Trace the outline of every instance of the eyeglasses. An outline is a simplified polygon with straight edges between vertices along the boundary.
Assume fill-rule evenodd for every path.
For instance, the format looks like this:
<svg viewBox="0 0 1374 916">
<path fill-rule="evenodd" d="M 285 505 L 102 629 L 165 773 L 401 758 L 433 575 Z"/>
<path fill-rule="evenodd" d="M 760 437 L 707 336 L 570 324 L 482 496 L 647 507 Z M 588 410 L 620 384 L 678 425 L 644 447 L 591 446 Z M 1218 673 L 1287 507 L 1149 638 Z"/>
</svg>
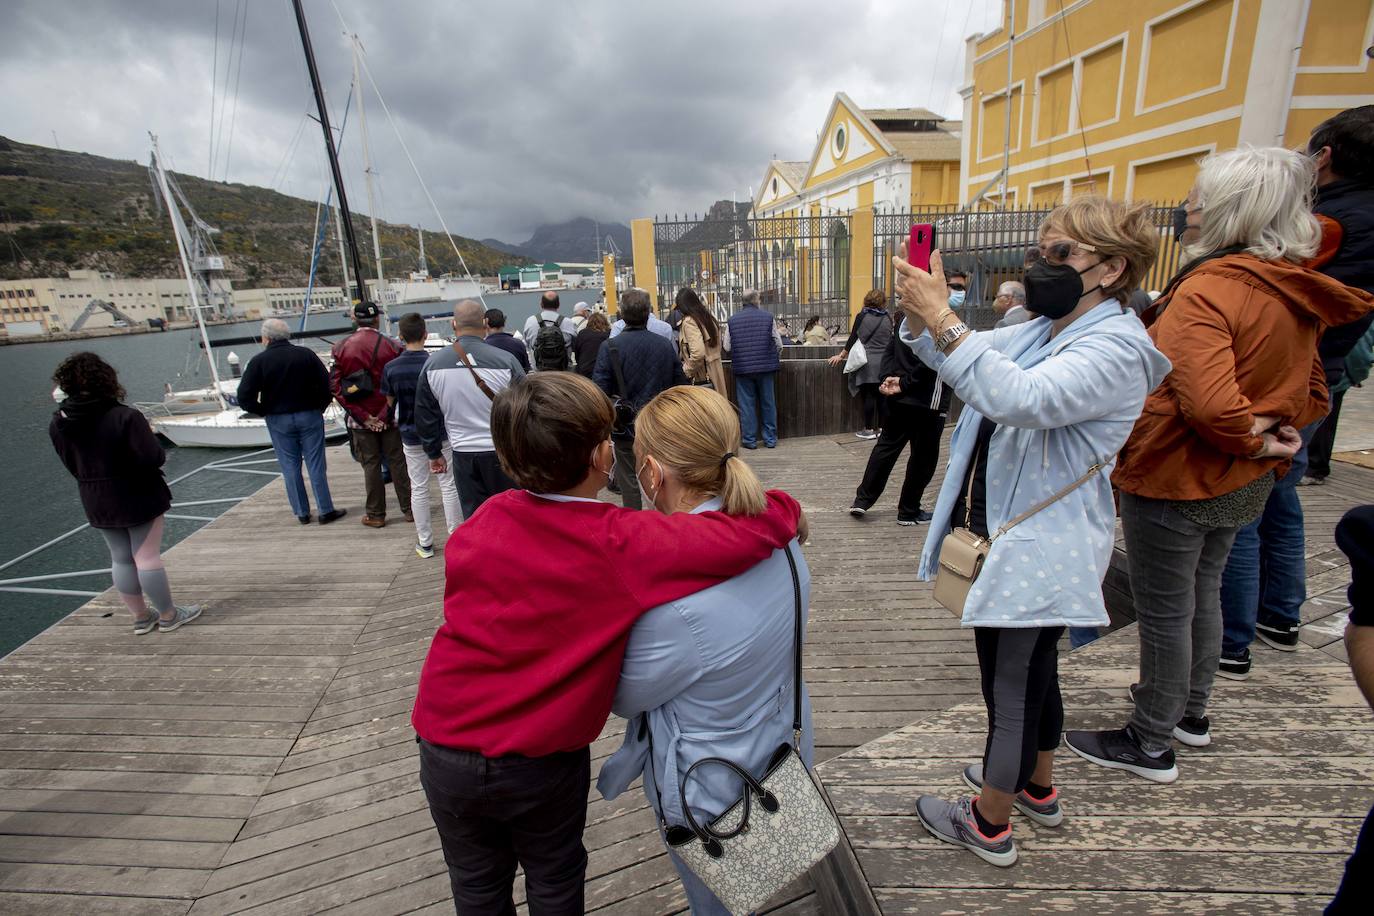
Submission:
<svg viewBox="0 0 1374 916">
<path fill-rule="evenodd" d="M 1088 244 L 1071 241 L 1061 241 L 1031 248 L 1025 253 L 1024 264 L 1027 268 L 1042 260 L 1051 265 L 1059 265 L 1064 263 L 1076 252 L 1080 251 L 1093 253 L 1097 253 L 1097 247 Z"/>
</svg>

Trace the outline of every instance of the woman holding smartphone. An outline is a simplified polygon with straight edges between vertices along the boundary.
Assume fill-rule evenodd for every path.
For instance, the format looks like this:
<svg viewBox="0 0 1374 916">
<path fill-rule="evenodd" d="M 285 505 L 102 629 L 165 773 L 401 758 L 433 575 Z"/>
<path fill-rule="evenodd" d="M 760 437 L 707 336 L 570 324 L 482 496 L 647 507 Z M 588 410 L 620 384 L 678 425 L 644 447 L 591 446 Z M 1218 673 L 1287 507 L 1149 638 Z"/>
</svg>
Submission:
<svg viewBox="0 0 1374 916">
<path fill-rule="evenodd" d="M 962 624 L 973 628 L 989 725 L 983 761 L 965 768 L 964 779 L 979 795 L 951 800 L 923 795 L 916 804 L 918 818 L 937 839 L 964 847 L 994 865 L 1009 866 L 1018 859 L 1009 820 L 1013 807 L 1043 826 L 1056 827 L 1063 817 L 1053 778 L 1053 757 L 1064 722 L 1057 667 L 1057 645 L 1067 626 L 1096 626 L 1108 623 L 1100 588 L 1113 548 L 1114 508 L 1108 474 L 1150 391 L 1170 369 L 1135 316 L 1123 314 L 1121 302 L 1154 262 L 1158 236 L 1146 207 L 1082 196 L 1052 211 L 1040 226 L 1038 245 L 1027 253 L 1025 282 L 1031 322 L 986 332 L 971 331 L 952 310 L 938 252 L 932 255 L 929 273 L 897 257 L 898 290 L 906 315 L 900 337 L 966 405 L 951 439 L 948 466 L 921 557 L 920 576 L 934 579 L 944 539 L 957 526 L 994 541 L 963 606 Z"/>
</svg>

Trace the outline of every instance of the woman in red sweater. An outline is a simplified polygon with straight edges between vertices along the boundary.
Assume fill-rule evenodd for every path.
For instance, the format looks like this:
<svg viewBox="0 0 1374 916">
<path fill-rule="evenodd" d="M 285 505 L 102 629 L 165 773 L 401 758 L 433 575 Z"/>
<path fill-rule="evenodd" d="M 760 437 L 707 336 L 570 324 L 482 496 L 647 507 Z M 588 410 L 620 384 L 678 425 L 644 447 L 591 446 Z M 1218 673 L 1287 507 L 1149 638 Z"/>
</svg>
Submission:
<svg viewBox="0 0 1374 916">
<path fill-rule="evenodd" d="M 502 466 L 522 488 L 493 496 L 456 531 L 446 547 L 445 613 L 423 666 L 412 721 L 420 740 L 421 780 L 443 845 L 457 913 L 514 913 L 511 890 L 517 864 L 523 867 L 531 914 L 581 914 L 587 856 L 582 841 L 590 776 L 590 747 L 608 718 L 631 626 L 649 609 L 724 581 L 756 565 L 794 538 L 801 509 L 788 494 L 771 490 L 763 515 L 731 517 L 719 512 L 664 514 L 624 510 L 595 498 L 613 474 L 612 405 L 593 383 L 572 373 L 538 373 L 497 395 L 492 411 L 493 440 Z"/>
</svg>

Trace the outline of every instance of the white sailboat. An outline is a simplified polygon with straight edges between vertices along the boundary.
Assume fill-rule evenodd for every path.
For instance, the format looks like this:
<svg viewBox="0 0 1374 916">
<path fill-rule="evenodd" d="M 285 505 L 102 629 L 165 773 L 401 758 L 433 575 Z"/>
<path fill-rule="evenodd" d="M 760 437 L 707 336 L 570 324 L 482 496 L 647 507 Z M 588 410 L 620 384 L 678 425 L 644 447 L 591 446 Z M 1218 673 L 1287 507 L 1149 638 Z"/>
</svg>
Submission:
<svg viewBox="0 0 1374 916">
<path fill-rule="evenodd" d="M 237 391 L 237 380 L 221 380 L 204 320 L 200 293 L 187 251 L 190 235 L 168 183 L 156 140 L 153 136 L 152 168 L 172 222 L 179 256 L 188 284 L 192 311 L 195 315 L 202 343 L 208 356 L 207 362 L 212 380 L 210 388 L 200 393 L 201 399 L 210 409 L 204 412 L 181 414 L 158 410 L 154 407 L 145 409 L 153 429 L 179 447 L 244 448 L 259 448 L 271 446 L 271 439 L 264 420 L 230 405 L 225 386 Z M 337 405 L 332 405 L 325 413 L 326 438 L 335 438 L 346 434 L 342 411 Z"/>
</svg>

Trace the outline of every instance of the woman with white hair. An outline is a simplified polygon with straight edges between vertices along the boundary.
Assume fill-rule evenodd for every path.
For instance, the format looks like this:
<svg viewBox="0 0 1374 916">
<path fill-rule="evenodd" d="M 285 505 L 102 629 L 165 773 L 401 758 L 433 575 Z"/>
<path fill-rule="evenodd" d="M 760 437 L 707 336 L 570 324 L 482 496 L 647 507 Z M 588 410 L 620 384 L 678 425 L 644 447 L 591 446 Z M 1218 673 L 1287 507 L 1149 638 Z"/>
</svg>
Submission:
<svg viewBox="0 0 1374 916">
<path fill-rule="evenodd" d="M 1169 377 L 1151 393 L 1114 471 L 1140 638 L 1140 679 L 1131 689 L 1135 709 L 1124 729 L 1067 732 L 1067 746 L 1088 761 L 1167 784 L 1179 776 L 1170 739 L 1198 748 L 1211 742 L 1206 710 L 1221 650 L 1220 578 L 1237 530 L 1260 515 L 1277 477 L 1284 475 L 1301 443 L 1297 430 L 1325 413 L 1327 394 L 1315 346 L 1325 327 L 1351 321 L 1369 309 L 1374 297 L 1302 266 L 1318 249 L 1321 231 L 1310 210 L 1315 170 L 1308 156 L 1281 148 L 1241 148 L 1204 159 L 1186 206 L 1187 225 L 1198 237 L 1184 248 L 1190 260 L 1142 317 L 1154 342 L 1174 365 Z"/>
</svg>

